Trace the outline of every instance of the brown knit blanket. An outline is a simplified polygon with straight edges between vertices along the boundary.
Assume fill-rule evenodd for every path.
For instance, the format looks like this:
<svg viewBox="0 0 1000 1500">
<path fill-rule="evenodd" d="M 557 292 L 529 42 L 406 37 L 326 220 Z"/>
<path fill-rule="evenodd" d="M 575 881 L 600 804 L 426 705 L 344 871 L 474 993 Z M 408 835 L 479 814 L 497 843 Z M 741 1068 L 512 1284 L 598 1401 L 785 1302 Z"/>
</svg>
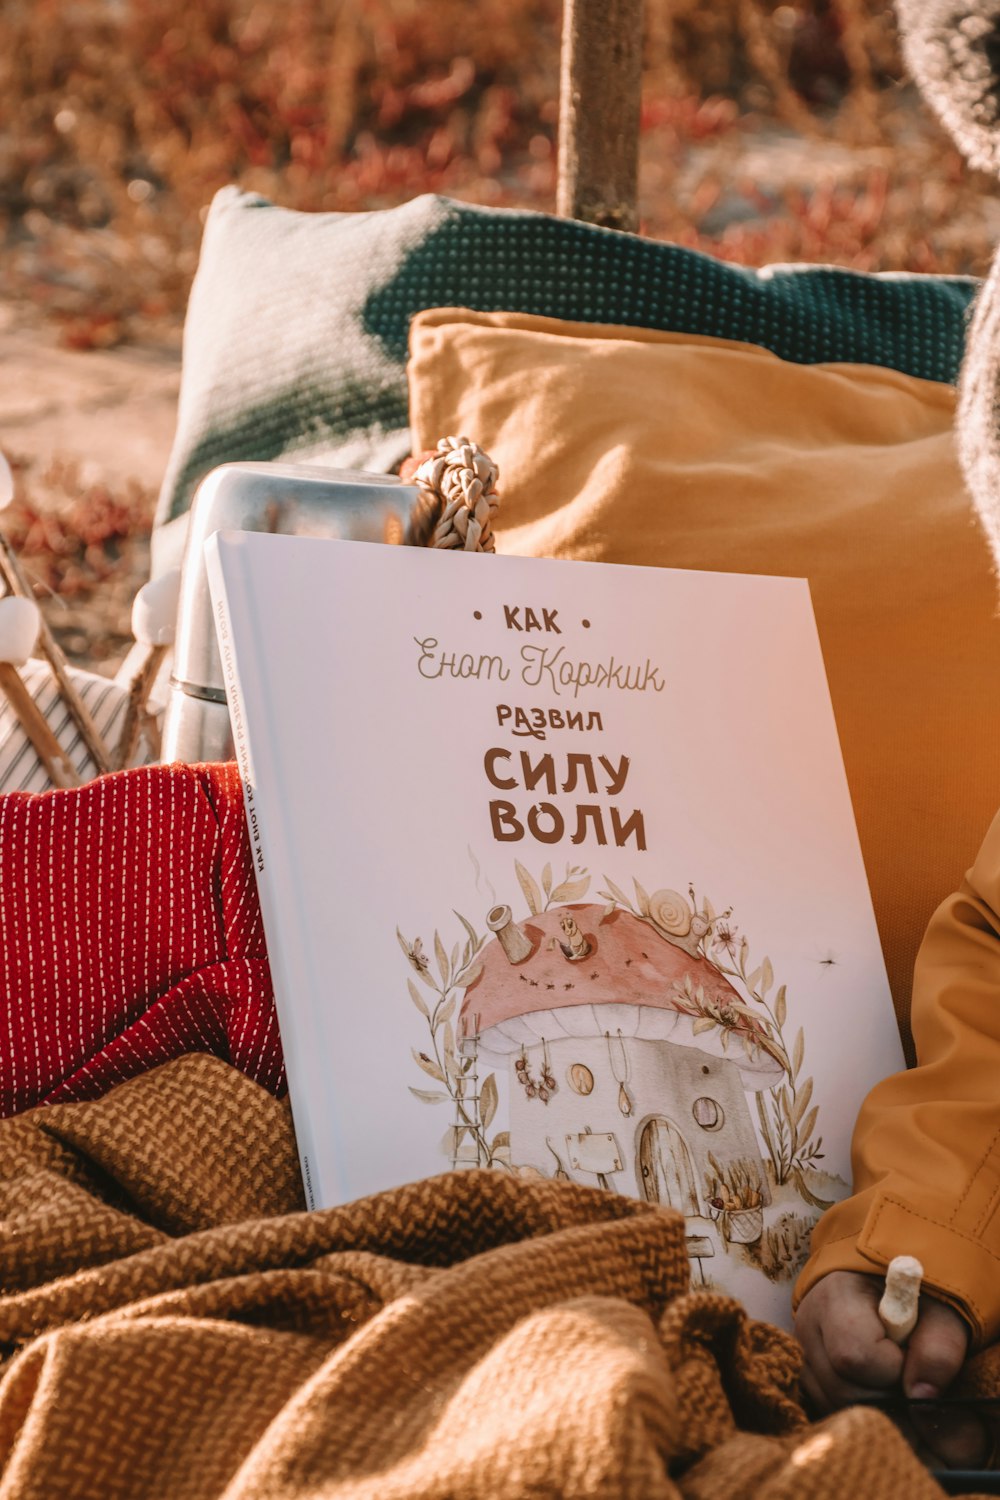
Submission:
<svg viewBox="0 0 1000 1500">
<path fill-rule="evenodd" d="M 882 1415 L 857 1408 L 810 1427 L 796 1401 L 797 1351 L 787 1335 L 749 1320 L 735 1301 L 712 1292 L 690 1292 L 682 1219 L 673 1212 L 581 1187 L 483 1172 L 454 1173 L 327 1212 L 303 1213 L 287 1106 L 215 1058 L 186 1057 L 127 1083 L 99 1101 L 41 1109 L 0 1124 L 0 1493 L 0 1500 L 211 1500 L 404 1500 L 511 1500 L 531 1496 L 626 1500 L 830 1497 L 920 1500 L 943 1493 Z"/>
</svg>

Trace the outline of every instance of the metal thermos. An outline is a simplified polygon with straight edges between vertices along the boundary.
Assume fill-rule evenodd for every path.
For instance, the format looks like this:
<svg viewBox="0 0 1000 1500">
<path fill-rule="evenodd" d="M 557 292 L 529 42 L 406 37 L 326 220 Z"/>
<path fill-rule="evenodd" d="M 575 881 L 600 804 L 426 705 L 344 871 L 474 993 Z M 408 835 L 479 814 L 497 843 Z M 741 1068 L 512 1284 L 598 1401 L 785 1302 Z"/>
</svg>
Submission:
<svg viewBox="0 0 1000 1500">
<path fill-rule="evenodd" d="M 205 540 L 219 530 L 240 530 L 382 542 L 401 542 L 419 491 L 392 476 L 278 463 L 232 463 L 215 469 L 201 483 L 193 501 L 183 562 L 173 668 L 162 733 L 161 761 L 196 762 L 232 759 L 233 745 L 204 557 Z"/>
</svg>

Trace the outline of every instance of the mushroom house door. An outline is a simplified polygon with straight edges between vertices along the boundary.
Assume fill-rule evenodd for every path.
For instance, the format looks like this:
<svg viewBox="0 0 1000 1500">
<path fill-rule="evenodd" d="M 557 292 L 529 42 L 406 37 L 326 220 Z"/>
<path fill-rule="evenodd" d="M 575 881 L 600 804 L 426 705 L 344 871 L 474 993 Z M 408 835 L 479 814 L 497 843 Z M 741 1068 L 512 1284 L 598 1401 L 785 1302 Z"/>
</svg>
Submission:
<svg viewBox="0 0 1000 1500">
<path fill-rule="evenodd" d="M 643 1126 L 639 1147 L 639 1174 L 646 1199 L 680 1209 L 686 1215 L 697 1215 L 699 1211 L 698 1193 L 690 1153 L 681 1133 L 673 1123 L 663 1117 L 654 1117 Z"/>
</svg>

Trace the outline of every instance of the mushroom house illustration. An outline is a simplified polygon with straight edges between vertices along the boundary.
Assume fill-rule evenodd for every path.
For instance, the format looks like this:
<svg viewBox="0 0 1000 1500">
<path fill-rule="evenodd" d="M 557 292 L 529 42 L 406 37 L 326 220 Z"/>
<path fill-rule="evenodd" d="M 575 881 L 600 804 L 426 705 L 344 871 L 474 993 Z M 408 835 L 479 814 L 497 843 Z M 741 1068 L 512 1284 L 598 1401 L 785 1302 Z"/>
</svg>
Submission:
<svg viewBox="0 0 1000 1500">
<path fill-rule="evenodd" d="M 510 1150 L 513 1159 L 550 1170 L 555 1159 L 567 1177 L 677 1207 L 689 1216 L 712 1216 L 706 1184 L 731 1172 L 748 1178 L 757 1208 L 770 1197 L 745 1093 L 771 1087 L 783 1070 L 736 990 L 711 962 L 697 952 L 690 933 L 668 942 L 631 913 L 590 904 L 575 904 L 544 912 L 516 924 L 509 906 L 497 905 L 486 916 L 493 938 L 482 950 L 482 973 L 467 990 L 457 1026 L 460 1047 L 476 1036 L 480 1060 L 492 1060 L 510 1069 Z M 738 1043 L 730 1056 L 724 1048 L 729 1032 Z"/>
<path fill-rule="evenodd" d="M 703 1261 L 738 1252 L 772 1280 L 787 1280 L 803 1257 L 812 1224 L 841 1182 L 823 1170 L 812 1079 L 803 1076 L 804 1034 L 799 1026 L 792 1046 L 786 1045 L 787 1000 L 767 961 L 749 971 L 749 945 L 711 906 L 663 888 L 648 896 L 638 885 L 635 905 L 608 879 L 607 904 L 558 897 L 585 895 L 590 878 L 578 871 L 553 890 L 549 867 L 542 878 L 547 900 L 523 867 L 516 867 L 531 913 L 518 921 L 510 905 L 498 900 L 485 911 L 485 935 L 460 917 L 470 941 L 449 959 L 437 931 L 433 939 L 442 985 L 432 977 L 420 943 L 401 942 L 413 969 L 441 997 L 432 1010 L 411 980 L 411 996 L 427 1019 L 434 1055 L 414 1049 L 414 1058 L 445 1090 L 410 1089 L 427 1102 L 453 1101 L 456 1117 L 442 1144 L 455 1166 L 488 1166 L 584 1183 L 678 1209 L 688 1220 L 688 1248 L 705 1280 Z M 506 1120 L 498 1119 L 498 1077 L 506 1079 Z"/>
</svg>

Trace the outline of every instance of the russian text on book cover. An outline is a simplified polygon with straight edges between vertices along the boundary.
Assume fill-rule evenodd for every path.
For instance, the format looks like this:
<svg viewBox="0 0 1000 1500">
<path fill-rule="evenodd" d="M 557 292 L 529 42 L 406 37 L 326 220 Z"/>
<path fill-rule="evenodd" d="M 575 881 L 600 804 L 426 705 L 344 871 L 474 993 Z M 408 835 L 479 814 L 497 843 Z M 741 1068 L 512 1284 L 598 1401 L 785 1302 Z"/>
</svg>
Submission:
<svg viewBox="0 0 1000 1500">
<path fill-rule="evenodd" d="M 902 1060 L 807 590 L 801 581 L 508 558 L 456 557 L 356 544 L 253 537 L 216 568 L 238 666 L 233 723 L 246 734 L 248 795 L 267 856 L 260 886 L 304 1171 L 319 1205 L 437 1171 L 472 1168 L 573 1181 L 673 1208 L 684 1216 L 695 1282 L 738 1294 L 756 1314 L 788 1322 L 791 1285 L 822 1207 L 849 1191 L 849 1134 L 863 1093 Z M 273 603 L 264 634 L 252 601 L 267 597 Z M 304 639 L 312 642 L 311 671 L 298 670 Z M 240 606 L 239 568 L 254 585 Z"/>
</svg>

